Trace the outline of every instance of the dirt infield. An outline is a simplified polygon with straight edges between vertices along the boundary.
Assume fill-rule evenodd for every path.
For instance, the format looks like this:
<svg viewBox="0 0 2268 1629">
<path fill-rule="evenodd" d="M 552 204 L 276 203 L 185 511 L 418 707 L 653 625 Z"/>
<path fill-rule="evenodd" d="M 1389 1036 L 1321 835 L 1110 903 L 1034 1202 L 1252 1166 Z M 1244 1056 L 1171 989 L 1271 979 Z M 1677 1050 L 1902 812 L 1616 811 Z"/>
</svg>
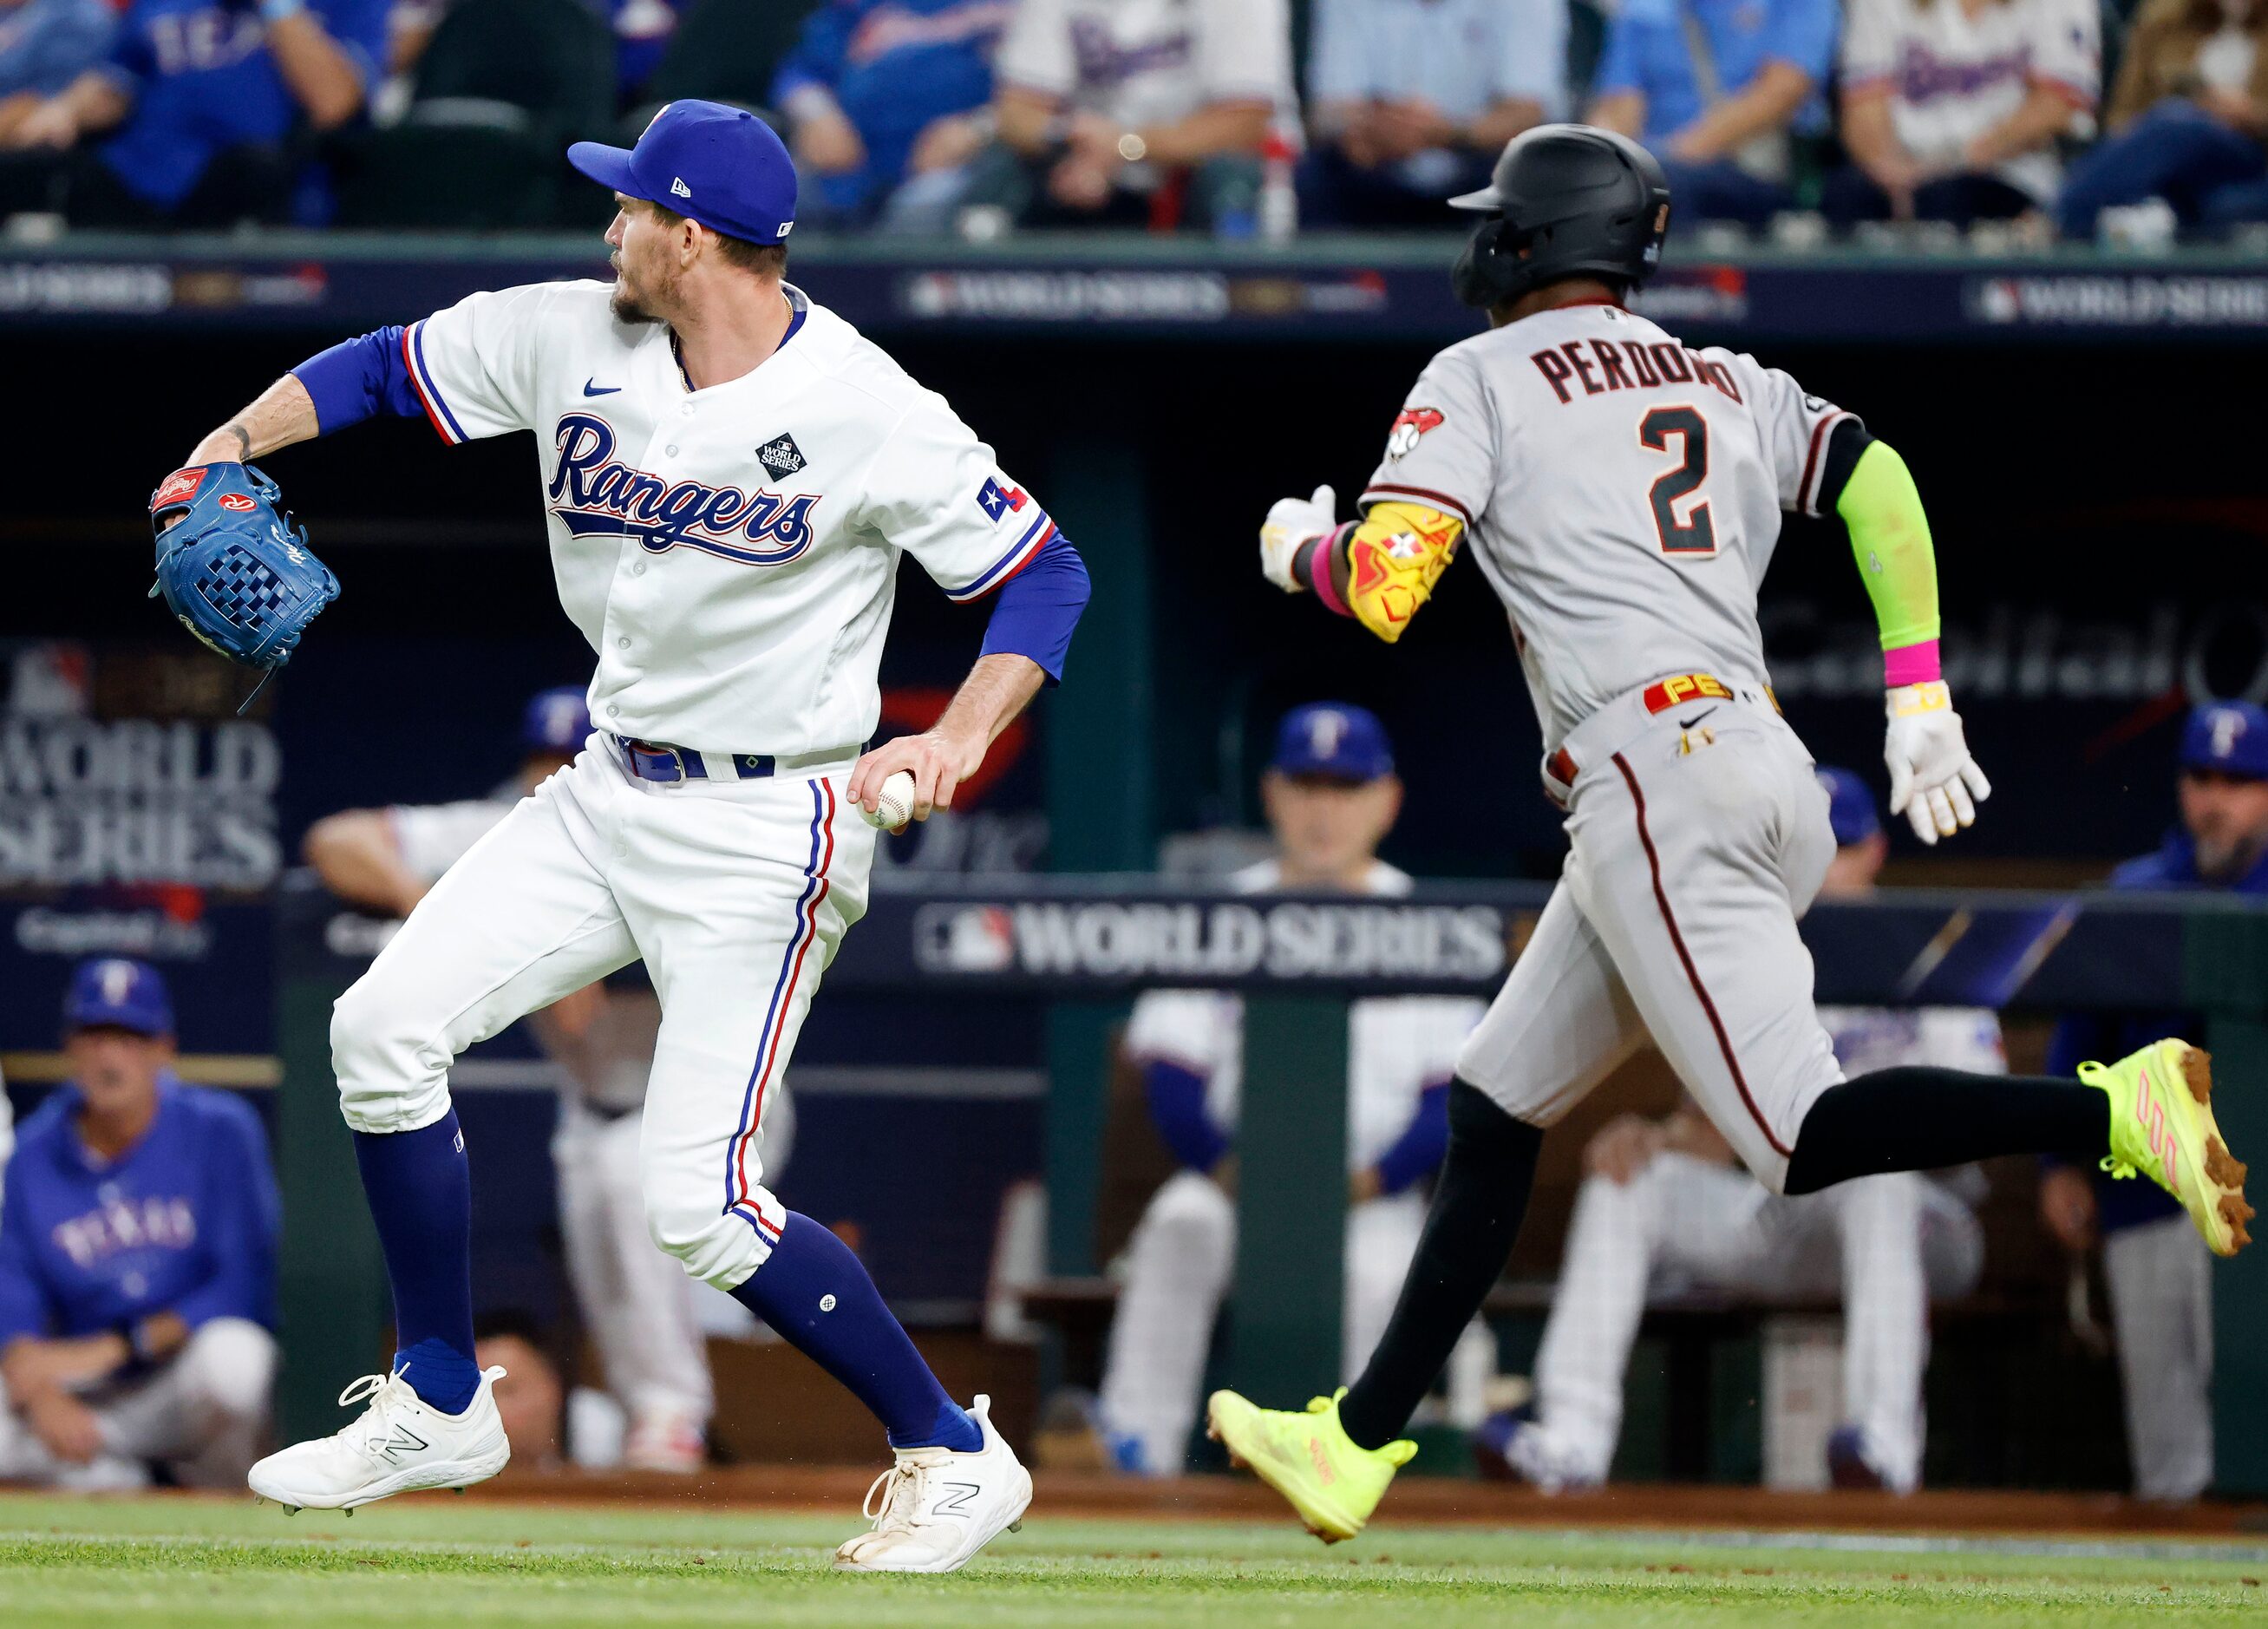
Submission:
<svg viewBox="0 0 2268 1629">
<path fill-rule="evenodd" d="M 1930 1490 L 1910 1496 L 1863 1493 L 1789 1493 L 1734 1486 L 1630 1484 L 1585 1494 L 1549 1496 L 1516 1485 L 1430 1477 L 1398 1484 L 1382 1517 L 1396 1524 L 1528 1528 L 1607 1527 L 1936 1533 L 2248 1536 L 2268 1534 L 2268 1501 L 2212 1501 L 2170 1508 L 2110 1494 Z M 766 1465 L 714 1469 L 694 1476 L 510 1472 L 470 1492 L 471 1498 L 541 1504 L 642 1504 L 680 1500 L 727 1507 L 802 1510 L 858 1503 L 875 1472 L 855 1468 Z M 1037 1474 L 1034 1512 L 1067 1518 L 1096 1519 L 1148 1515 L 1164 1519 L 1273 1520 L 1285 1513 L 1274 1495 L 1249 1478 L 1198 1477 L 1154 1481 L 1046 1471 Z"/>
</svg>

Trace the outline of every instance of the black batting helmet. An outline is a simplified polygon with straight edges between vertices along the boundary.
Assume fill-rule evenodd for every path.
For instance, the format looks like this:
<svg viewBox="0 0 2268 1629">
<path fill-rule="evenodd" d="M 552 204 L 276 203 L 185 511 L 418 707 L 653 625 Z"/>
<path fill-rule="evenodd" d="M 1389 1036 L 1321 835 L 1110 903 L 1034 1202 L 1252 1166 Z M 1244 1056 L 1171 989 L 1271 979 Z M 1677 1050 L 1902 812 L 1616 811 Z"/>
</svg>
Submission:
<svg viewBox="0 0 2268 1629">
<path fill-rule="evenodd" d="M 1634 140 L 1608 130 L 1574 124 L 1548 124 L 1530 129 L 1508 143 L 1494 167 L 1490 186 L 1448 200 L 1453 208 L 1487 214 L 1456 263 L 1452 279 L 1460 299 L 1484 310 L 1552 281 L 1588 273 L 1636 288 L 1656 269 L 1668 220 L 1670 195 L 1665 174 L 1656 159 Z"/>
</svg>

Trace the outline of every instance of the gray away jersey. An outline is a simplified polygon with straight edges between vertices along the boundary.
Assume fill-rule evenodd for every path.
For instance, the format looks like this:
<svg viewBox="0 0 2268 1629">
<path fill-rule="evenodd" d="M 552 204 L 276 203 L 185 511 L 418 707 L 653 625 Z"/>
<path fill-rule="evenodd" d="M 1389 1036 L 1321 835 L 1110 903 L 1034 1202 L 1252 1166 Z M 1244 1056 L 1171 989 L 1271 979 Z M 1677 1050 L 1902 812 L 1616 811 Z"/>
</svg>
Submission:
<svg viewBox="0 0 2268 1629">
<path fill-rule="evenodd" d="M 1744 353 L 1687 348 L 1652 322 L 1610 305 L 1582 305 L 1541 313 L 1458 343 L 1434 357 L 1408 396 L 1360 505 L 1396 499 L 1422 503 L 1464 520 L 1471 550 L 1506 609 L 1549 751 L 1589 714 L 1626 690 L 1667 674 L 1699 669 L 1729 682 L 1767 682 L 1756 611 L 1757 590 L 1778 537 L 1781 510 L 1815 513 L 1830 432 L 1846 414 Z"/>
</svg>

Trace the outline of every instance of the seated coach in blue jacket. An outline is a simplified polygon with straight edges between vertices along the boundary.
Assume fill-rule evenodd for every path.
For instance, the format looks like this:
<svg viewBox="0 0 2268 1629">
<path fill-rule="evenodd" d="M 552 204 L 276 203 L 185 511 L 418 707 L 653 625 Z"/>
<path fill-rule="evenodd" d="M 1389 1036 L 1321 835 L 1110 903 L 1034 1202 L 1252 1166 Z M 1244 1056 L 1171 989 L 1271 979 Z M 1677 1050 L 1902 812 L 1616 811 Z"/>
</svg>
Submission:
<svg viewBox="0 0 2268 1629">
<path fill-rule="evenodd" d="M 274 1366 L 275 1262 L 279 1207 L 264 1135 L 255 1112 L 230 1093 L 186 1085 L 173 1072 L 173 1014 L 163 978 L 144 962 L 106 957 L 77 968 L 64 1004 L 64 1043 L 75 1075 L 21 1124 L 0 1201 L 0 1479 L 97 1489 L 141 1485 L 161 1464 L 178 1483 L 239 1486 L 265 1434 Z"/>
</svg>

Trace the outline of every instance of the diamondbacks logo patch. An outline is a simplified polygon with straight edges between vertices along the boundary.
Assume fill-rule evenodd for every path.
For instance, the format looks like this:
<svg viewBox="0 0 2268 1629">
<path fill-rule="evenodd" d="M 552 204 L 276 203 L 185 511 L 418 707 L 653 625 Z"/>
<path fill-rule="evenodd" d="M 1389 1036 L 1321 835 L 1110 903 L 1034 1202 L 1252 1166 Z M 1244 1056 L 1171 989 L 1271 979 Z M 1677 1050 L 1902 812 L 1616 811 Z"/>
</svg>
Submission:
<svg viewBox="0 0 2268 1629">
<path fill-rule="evenodd" d="M 1445 415 L 1432 408 L 1412 407 L 1403 409 L 1394 420 L 1387 446 L 1387 456 L 1390 461 L 1397 461 L 1416 448 L 1424 435 L 1445 423 Z"/>
<path fill-rule="evenodd" d="M 791 435 L 784 434 L 755 450 L 755 455 L 760 464 L 774 480 L 782 480 L 804 468 L 806 461 Z"/>
</svg>

